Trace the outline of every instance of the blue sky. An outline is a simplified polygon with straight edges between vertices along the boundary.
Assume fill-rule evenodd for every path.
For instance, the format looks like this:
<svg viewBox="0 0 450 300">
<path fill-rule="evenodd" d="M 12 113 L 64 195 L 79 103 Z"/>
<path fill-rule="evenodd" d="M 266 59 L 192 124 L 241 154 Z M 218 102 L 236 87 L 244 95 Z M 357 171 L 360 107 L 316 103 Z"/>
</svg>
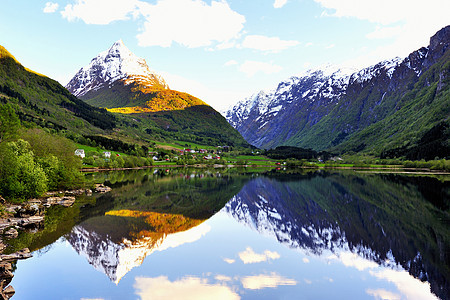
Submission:
<svg viewBox="0 0 450 300">
<path fill-rule="evenodd" d="M 24 0 L 1 0 L 0 19 L 0 44 L 8 49 L 24 66 L 57 80 L 64 85 L 71 79 L 80 68 L 87 65 L 98 53 L 107 49 L 117 40 L 122 39 L 127 47 L 137 55 L 146 59 L 151 69 L 163 75 L 171 88 L 191 93 L 220 110 L 260 90 L 274 87 L 281 81 L 308 69 L 330 64 L 360 68 L 369 66 L 381 60 L 405 56 L 422 46 L 427 46 L 431 35 L 443 27 L 450 24 L 450 0 L 430 0 L 426 1 L 406 0 L 216 0 L 57 0 L 50 1 Z"/>
</svg>

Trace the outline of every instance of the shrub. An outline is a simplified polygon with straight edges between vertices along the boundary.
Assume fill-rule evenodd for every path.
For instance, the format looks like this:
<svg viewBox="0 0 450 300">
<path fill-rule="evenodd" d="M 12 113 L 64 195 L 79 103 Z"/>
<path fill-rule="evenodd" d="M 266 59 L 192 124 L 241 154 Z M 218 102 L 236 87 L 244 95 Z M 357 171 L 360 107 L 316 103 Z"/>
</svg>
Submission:
<svg viewBox="0 0 450 300">
<path fill-rule="evenodd" d="M 0 192 L 4 197 L 8 197 L 14 200 L 23 200 L 29 198 L 38 197 L 47 191 L 47 187 L 48 180 L 46 174 L 41 166 L 35 161 L 35 157 L 33 151 L 31 151 L 29 143 L 21 139 L 14 142 L 9 142 L 1 145 L 0 150 Z"/>
</svg>

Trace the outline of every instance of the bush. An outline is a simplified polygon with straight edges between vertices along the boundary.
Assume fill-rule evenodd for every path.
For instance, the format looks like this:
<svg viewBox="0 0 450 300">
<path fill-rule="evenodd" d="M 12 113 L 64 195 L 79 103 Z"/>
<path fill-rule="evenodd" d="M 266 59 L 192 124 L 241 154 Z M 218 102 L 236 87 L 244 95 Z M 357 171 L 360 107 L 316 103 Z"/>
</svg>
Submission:
<svg viewBox="0 0 450 300">
<path fill-rule="evenodd" d="M 33 151 L 31 151 L 29 143 L 21 139 L 14 142 L 9 142 L 1 145 L 0 150 L 0 193 L 4 196 L 16 200 L 22 200 L 40 196 L 47 191 L 47 187 L 48 180 L 46 174 L 41 166 L 35 161 L 35 157 Z"/>
<path fill-rule="evenodd" d="M 36 160 L 43 168 L 49 180 L 49 189 L 72 188 L 81 186 L 84 182 L 84 178 L 80 171 L 82 164 L 80 158 L 74 155 L 74 152 L 76 148 L 72 141 L 60 136 L 50 134 L 40 129 L 31 129 L 22 133 L 22 138 L 30 144 L 31 149 L 37 158 Z"/>
</svg>

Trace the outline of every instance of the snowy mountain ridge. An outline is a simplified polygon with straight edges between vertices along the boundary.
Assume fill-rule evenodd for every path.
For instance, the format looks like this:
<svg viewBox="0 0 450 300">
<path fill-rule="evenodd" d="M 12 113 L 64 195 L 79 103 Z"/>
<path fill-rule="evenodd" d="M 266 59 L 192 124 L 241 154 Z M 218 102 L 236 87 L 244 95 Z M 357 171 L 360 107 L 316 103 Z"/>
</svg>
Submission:
<svg viewBox="0 0 450 300">
<path fill-rule="evenodd" d="M 240 123 L 248 119 L 252 111 L 257 110 L 259 114 L 255 121 L 265 119 L 267 114 L 274 118 L 283 107 L 290 104 L 295 101 L 299 101 L 304 100 L 314 102 L 317 98 L 321 97 L 337 101 L 350 83 L 356 82 L 363 83 L 380 74 L 380 70 L 385 70 L 392 78 L 392 74 L 396 68 L 403 60 L 398 57 L 391 60 L 387 60 L 361 70 L 357 70 L 353 68 L 340 67 L 329 64 L 314 69 L 310 69 L 289 78 L 279 83 L 276 88 L 266 90 L 262 90 L 238 102 L 223 113 L 226 118 L 232 126 L 238 129 Z M 308 88 L 301 86 L 312 80 L 315 82 Z M 293 90 L 302 90 L 301 95 L 295 95 Z"/>
<path fill-rule="evenodd" d="M 95 91 L 103 87 L 111 84 L 118 80 L 125 80 L 125 84 L 129 84 L 135 82 L 149 87 L 156 86 L 168 89 L 169 87 L 162 77 L 150 69 L 144 59 L 137 56 L 128 49 L 124 44 L 122 40 L 118 40 L 107 50 L 102 52 L 92 59 L 90 64 L 80 69 L 76 75 L 69 82 L 66 87 L 71 93 L 80 98 L 93 90 Z"/>
<path fill-rule="evenodd" d="M 359 70 L 344 68 L 328 65 L 306 71 L 281 82 L 274 89 L 259 92 L 238 102 L 223 114 L 229 123 L 251 144 L 259 148 L 269 149 L 279 146 L 295 146 L 317 150 L 344 149 L 356 152 L 374 150 L 381 152 L 387 143 L 393 147 L 404 144 L 404 135 L 391 136 L 387 134 L 381 137 L 381 133 L 398 126 L 397 131 L 405 126 L 397 124 L 387 124 L 387 119 L 404 107 L 403 113 L 408 113 L 405 102 L 415 105 L 419 99 L 406 97 L 415 88 L 423 75 L 428 77 L 420 87 L 425 91 L 436 81 L 438 88 L 435 96 L 446 88 L 445 62 L 448 58 L 448 49 L 450 49 L 450 26 L 446 26 L 431 37 L 429 46 L 414 51 L 404 58 L 396 57 Z M 383 130 L 373 130 L 370 135 L 362 135 L 362 130 L 378 123 L 385 127 Z M 428 105 L 441 105 L 430 100 L 427 105 L 422 104 L 417 107 L 424 115 L 433 110 L 424 108 Z M 436 125 L 437 120 L 427 121 L 419 128 L 430 128 Z M 418 140 L 426 133 L 414 131 Z M 428 70 L 440 73 L 431 78 Z M 411 116 L 410 122 L 414 122 L 415 117 Z"/>
</svg>

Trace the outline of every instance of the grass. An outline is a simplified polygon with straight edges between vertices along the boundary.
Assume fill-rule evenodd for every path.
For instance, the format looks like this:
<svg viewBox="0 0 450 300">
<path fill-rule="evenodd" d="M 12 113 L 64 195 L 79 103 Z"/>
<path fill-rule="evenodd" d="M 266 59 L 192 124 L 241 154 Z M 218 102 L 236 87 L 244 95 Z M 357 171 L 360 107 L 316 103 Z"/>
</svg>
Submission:
<svg viewBox="0 0 450 300">
<path fill-rule="evenodd" d="M 185 141 L 180 141 L 175 143 L 159 142 L 154 142 L 156 143 L 156 147 L 159 147 L 165 149 L 164 147 L 170 147 L 182 150 L 186 148 L 193 149 L 197 148 L 199 149 L 214 150 L 218 149 L 214 146 L 211 146 L 203 145 Z"/>
<path fill-rule="evenodd" d="M 177 165 L 177 163 L 176 162 L 164 161 L 154 161 L 153 164 L 154 166 L 163 165 Z"/>
<path fill-rule="evenodd" d="M 275 161 L 267 157 L 259 155 L 260 156 L 246 155 L 238 155 L 240 156 L 236 156 L 235 159 L 244 160 L 261 161 L 268 161 L 275 162 Z"/>
</svg>

